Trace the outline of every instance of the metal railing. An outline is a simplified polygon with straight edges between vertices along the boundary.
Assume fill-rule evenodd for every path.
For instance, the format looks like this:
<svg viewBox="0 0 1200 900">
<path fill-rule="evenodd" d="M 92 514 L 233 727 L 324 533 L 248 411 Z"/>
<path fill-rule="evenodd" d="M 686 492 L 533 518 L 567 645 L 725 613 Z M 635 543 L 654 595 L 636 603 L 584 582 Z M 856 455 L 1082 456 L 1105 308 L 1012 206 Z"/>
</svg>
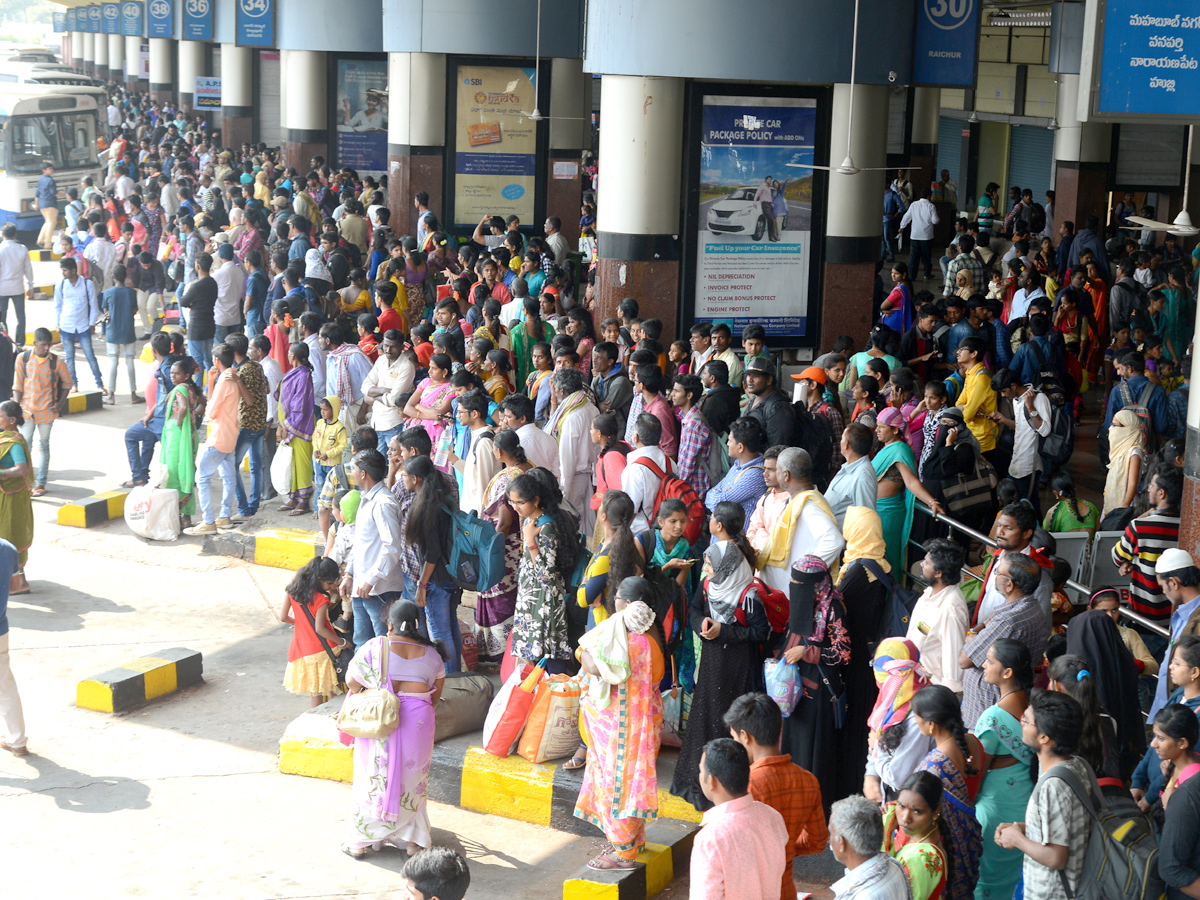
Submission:
<svg viewBox="0 0 1200 900">
<path fill-rule="evenodd" d="M 944 514 L 936 514 L 930 508 L 920 501 L 915 501 L 915 510 L 923 513 L 935 521 L 942 523 L 993 549 L 997 549 L 999 545 L 987 535 L 973 529 Z M 1153 632 L 1169 639 L 1172 634 L 1169 629 L 1131 610 L 1125 606 L 1121 606 L 1122 616 Z M 1069 578 L 1065 583 L 1067 587 L 1088 598 L 1092 595 L 1094 589 Z M 982 577 L 964 565 L 962 571 L 970 577 L 978 581 L 983 581 Z M 924 551 L 924 546 L 910 537 L 909 543 Z M 907 573 L 915 582 L 926 584 L 922 579 Z"/>
</svg>

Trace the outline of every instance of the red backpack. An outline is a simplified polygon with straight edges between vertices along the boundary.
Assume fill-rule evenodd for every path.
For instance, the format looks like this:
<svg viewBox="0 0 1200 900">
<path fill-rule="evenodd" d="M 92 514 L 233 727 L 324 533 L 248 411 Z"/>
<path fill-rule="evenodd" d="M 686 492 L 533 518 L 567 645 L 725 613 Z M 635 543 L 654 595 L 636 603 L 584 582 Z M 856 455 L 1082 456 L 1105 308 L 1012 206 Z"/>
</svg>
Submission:
<svg viewBox="0 0 1200 900">
<path fill-rule="evenodd" d="M 735 615 L 738 623 L 744 626 L 747 624 L 745 609 L 746 594 L 753 589 L 763 605 L 773 633 L 780 634 L 788 629 L 790 613 L 790 604 L 788 596 L 782 591 L 772 590 L 760 577 L 755 577 L 742 593 Z"/>
<path fill-rule="evenodd" d="M 683 502 L 687 512 L 687 522 L 683 537 L 691 544 L 695 544 L 702 532 L 706 516 L 706 508 L 691 484 L 679 478 L 672 472 L 665 473 L 657 464 L 646 458 L 640 458 L 634 461 L 645 466 L 661 480 L 655 497 L 652 518 L 656 521 L 662 503 L 665 499 L 673 498 Z"/>
</svg>

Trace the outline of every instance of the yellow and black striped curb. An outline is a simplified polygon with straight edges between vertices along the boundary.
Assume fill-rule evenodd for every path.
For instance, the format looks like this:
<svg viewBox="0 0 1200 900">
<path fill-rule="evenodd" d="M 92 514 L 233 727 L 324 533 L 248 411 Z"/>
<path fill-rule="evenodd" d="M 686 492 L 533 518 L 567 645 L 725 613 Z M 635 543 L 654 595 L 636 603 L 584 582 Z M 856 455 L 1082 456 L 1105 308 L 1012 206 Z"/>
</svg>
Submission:
<svg viewBox="0 0 1200 900">
<path fill-rule="evenodd" d="M 60 252 L 52 250 L 38 249 L 30 251 L 31 260 L 35 262 L 49 262 L 61 260 L 62 256 Z"/>
<path fill-rule="evenodd" d="M 27 348 L 32 348 L 34 344 L 35 338 L 34 332 L 30 331 L 25 333 L 24 340 L 24 346 Z M 61 335 L 58 329 L 51 329 L 52 339 L 52 344 L 57 344 L 61 342 Z M 53 288 L 50 289 L 50 296 L 53 297 Z M 43 288 L 42 290 L 47 290 Z"/>
<path fill-rule="evenodd" d="M 76 703 L 78 707 L 105 712 L 121 712 L 202 681 L 202 656 L 200 652 L 183 648 L 169 648 L 133 660 L 78 683 Z"/>
<path fill-rule="evenodd" d="M 123 518 L 125 503 L 130 491 L 122 489 L 101 493 L 65 504 L 58 509 L 57 520 L 58 525 L 86 528 L 114 519 Z"/>
<path fill-rule="evenodd" d="M 563 900 L 644 900 L 664 890 L 675 877 L 688 873 L 696 828 L 673 822 L 656 821 L 647 826 L 647 841 L 636 861 L 640 864 L 633 869 L 601 871 L 583 867 L 563 883 Z"/>
<path fill-rule="evenodd" d="M 90 391 L 83 391 L 71 394 L 67 397 L 67 406 L 64 415 L 100 410 L 103 408 L 103 393 L 97 389 Z"/>
<path fill-rule="evenodd" d="M 202 553 L 237 558 L 260 565 L 296 570 L 324 552 L 324 543 L 319 532 L 302 529 L 268 528 L 249 534 L 236 532 L 206 536 L 202 548 Z"/>
</svg>

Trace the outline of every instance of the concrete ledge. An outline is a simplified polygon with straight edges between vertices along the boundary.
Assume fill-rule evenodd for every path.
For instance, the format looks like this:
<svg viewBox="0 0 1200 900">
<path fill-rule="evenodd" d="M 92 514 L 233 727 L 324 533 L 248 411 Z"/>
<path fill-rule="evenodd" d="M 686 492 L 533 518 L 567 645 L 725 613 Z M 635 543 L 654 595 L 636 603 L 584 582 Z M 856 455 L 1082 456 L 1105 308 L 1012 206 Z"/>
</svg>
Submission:
<svg viewBox="0 0 1200 900">
<path fill-rule="evenodd" d="M 133 660 L 78 683 L 76 703 L 78 707 L 105 712 L 120 712 L 202 681 L 202 656 L 200 652 L 183 648 L 170 648 Z"/>
<path fill-rule="evenodd" d="M 86 528 L 114 519 L 123 518 L 125 504 L 129 491 L 121 489 L 102 493 L 63 505 L 59 509 L 57 515 L 58 524 L 68 526 Z"/>
<path fill-rule="evenodd" d="M 638 867 L 627 870 L 599 871 L 583 867 L 563 883 L 563 900 L 644 900 L 664 890 L 674 878 L 687 872 L 696 828 L 660 819 L 647 825 L 647 842 L 643 851 L 638 857 Z"/>
<path fill-rule="evenodd" d="M 205 554 L 226 556 L 246 560 L 255 564 L 296 570 L 323 552 L 324 545 L 319 532 L 302 529 L 271 528 L 248 534 L 236 532 L 205 537 L 202 550 Z"/>
<path fill-rule="evenodd" d="M 31 349 L 34 343 L 34 332 L 29 331 L 25 333 L 24 346 Z M 56 329 L 51 329 L 52 337 L 52 343 L 57 344 L 61 342 L 61 337 L 60 332 Z M 50 296 L 53 297 L 53 289 L 48 289 L 51 291 Z"/>
<path fill-rule="evenodd" d="M 97 390 L 74 393 L 68 396 L 67 407 L 65 414 L 73 414 L 103 409 L 103 394 Z"/>
<path fill-rule="evenodd" d="M 40 249 L 30 251 L 31 260 L 37 262 L 49 262 L 61 260 L 62 256 L 60 252 L 55 251 Z"/>
</svg>

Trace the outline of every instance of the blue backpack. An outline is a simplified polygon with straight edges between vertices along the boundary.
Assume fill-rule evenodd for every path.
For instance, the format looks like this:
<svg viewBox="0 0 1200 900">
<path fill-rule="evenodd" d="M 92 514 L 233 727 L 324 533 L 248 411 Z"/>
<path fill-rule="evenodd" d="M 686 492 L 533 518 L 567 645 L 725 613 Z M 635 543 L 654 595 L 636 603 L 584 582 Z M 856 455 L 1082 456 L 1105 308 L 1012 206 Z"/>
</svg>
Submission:
<svg viewBox="0 0 1200 900">
<path fill-rule="evenodd" d="M 451 517 L 452 535 L 447 569 L 456 584 L 464 590 L 484 591 L 496 586 L 505 575 L 505 535 L 498 532 L 493 524 L 473 514 L 446 506 L 446 510 Z"/>
</svg>

